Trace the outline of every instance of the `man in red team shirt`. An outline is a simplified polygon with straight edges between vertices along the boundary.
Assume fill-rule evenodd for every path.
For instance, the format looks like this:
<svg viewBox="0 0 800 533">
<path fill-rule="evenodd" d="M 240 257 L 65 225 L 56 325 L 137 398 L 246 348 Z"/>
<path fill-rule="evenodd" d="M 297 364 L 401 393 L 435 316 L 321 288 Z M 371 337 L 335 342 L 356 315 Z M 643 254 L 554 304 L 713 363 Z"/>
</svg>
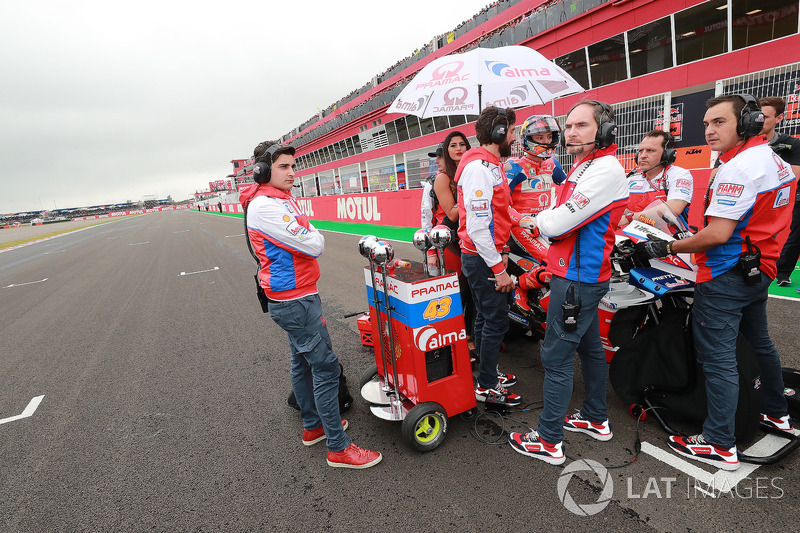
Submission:
<svg viewBox="0 0 800 533">
<path fill-rule="evenodd" d="M 773 237 L 789 224 L 796 191 L 796 179 L 788 165 L 772 152 L 765 136 L 759 134 L 765 120 L 756 101 L 751 95 L 724 95 L 708 100 L 704 121 L 706 141 L 711 149 L 719 152 L 721 165 L 709 184 L 705 209 L 706 224 L 698 233 L 686 239 L 669 242 L 661 240 L 637 243 L 637 254 L 642 258 L 661 257 L 678 252 L 700 252 L 697 257 L 699 268 L 693 306 L 693 330 L 696 353 L 706 378 L 707 414 L 701 434 L 689 437 L 669 436 L 668 445 L 680 455 L 728 470 L 736 470 L 739 465 L 734 434 L 739 385 L 736 354 L 736 336 L 741 332 L 757 353 L 762 383 L 761 421 L 781 430 L 791 431 L 779 357 L 768 333 L 766 307 L 768 288 L 776 274 L 776 262 L 783 244 Z"/>
</svg>

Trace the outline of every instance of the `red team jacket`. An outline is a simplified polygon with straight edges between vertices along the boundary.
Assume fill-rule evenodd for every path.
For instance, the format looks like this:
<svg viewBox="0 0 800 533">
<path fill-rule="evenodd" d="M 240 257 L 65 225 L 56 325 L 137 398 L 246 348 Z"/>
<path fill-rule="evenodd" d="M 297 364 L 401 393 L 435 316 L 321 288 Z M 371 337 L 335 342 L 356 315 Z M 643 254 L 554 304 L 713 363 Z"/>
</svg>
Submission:
<svg viewBox="0 0 800 533">
<path fill-rule="evenodd" d="M 303 214 L 292 195 L 266 184 L 262 185 L 255 184 L 240 193 L 240 203 L 247 208 L 247 219 L 248 235 L 260 263 L 259 280 L 268 298 L 278 301 L 294 300 L 318 292 L 316 284 L 320 276 L 320 269 L 316 258 L 324 251 L 324 236 L 309 223 L 307 216 Z"/>
<path fill-rule="evenodd" d="M 607 148 L 595 150 L 581 160 L 575 162 L 569 172 L 567 180 L 560 188 L 554 207 L 537 214 L 536 222 L 541 234 L 553 240 L 549 250 L 547 269 L 555 275 L 574 281 L 597 283 L 608 280 L 611 275 L 610 254 L 615 241 L 615 232 L 628 201 L 628 188 L 624 170 L 614 155 L 617 148 L 615 144 Z"/>
<path fill-rule="evenodd" d="M 480 255 L 495 274 L 503 273 L 504 269 L 500 252 L 507 243 L 510 237 L 512 222 L 508 209 L 510 201 L 510 192 L 507 180 L 499 167 L 500 161 L 497 157 L 483 147 L 477 147 L 469 150 L 464 154 L 456 172 L 455 178 L 458 193 L 459 223 L 458 233 L 462 253 Z"/>
</svg>

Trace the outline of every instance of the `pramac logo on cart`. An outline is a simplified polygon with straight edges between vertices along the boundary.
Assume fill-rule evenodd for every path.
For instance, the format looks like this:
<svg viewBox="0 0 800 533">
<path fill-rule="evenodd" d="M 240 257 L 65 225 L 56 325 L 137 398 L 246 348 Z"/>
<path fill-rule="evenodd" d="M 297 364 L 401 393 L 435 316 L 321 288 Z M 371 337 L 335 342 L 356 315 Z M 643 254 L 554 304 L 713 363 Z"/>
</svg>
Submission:
<svg viewBox="0 0 800 533">
<path fill-rule="evenodd" d="M 445 282 L 433 283 L 425 285 L 412 289 L 411 294 L 412 298 L 423 296 L 429 296 L 452 289 L 459 289 L 459 283 L 457 277 Z"/>
<path fill-rule="evenodd" d="M 432 325 L 428 325 L 413 329 L 413 336 L 416 347 L 420 350 L 425 352 L 437 349 L 452 344 L 459 340 L 466 340 L 467 337 L 465 329 L 462 328 L 460 331 L 440 332 Z"/>
</svg>

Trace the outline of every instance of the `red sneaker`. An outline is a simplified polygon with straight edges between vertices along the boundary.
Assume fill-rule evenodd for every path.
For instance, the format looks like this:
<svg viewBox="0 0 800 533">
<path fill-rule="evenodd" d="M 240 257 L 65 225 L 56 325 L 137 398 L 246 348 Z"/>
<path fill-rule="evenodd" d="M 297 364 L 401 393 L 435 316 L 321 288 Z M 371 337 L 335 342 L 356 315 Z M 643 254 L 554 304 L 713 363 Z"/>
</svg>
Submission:
<svg viewBox="0 0 800 533">
<path fill-rule="evenodd" d="M 319 442 L 327 438 L 324 432 L 324 428 L 320 425 L 319 427 L 311 430 L 303 430 L 302 440 L 305 446 L 310 446 Z M 341 422 L 342 423 L 343 431 L 347 429 L 349 424 L 344 418 Z"/>
<path fill-rule="evenodd" d="M 382 460 L 382 456 L 380 452 L 362 449 L 354 444 L 352 444 L 340 452 L 327 451 L 327 462 L 329 466 L 358 469 L 363 469 L 371 467 L 377 464 Z"/>
</svg>

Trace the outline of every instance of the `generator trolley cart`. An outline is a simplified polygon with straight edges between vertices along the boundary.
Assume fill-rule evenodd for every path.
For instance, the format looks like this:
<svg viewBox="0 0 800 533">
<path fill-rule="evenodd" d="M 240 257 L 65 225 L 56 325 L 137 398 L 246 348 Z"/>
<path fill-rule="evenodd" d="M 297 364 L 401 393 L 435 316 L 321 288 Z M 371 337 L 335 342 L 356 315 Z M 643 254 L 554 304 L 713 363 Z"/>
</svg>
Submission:
<svg viewBox="0 0 800 533">
<path fill-rule="evenodd" d="M 398 268 L 390 245 L 381 241 L 363 242 L 359 243 L 360 252 L 371 261 L 364 273 L 372 332 L 374 362 L 360 380 L 362 398 L 369 402 L 372 414 L 389 421 L 402 421 L 401 434 L 407 445 L 419 451 L 431 451 L 441 444 L 446 434 L 448 418 L 462 413 L 471 418 L 476 411 L 476 400 L 457 274 L 451 272 L 431 277 L 426 264 L 406 261 L 399 262 L 404 266 Z"/>
</svg>

